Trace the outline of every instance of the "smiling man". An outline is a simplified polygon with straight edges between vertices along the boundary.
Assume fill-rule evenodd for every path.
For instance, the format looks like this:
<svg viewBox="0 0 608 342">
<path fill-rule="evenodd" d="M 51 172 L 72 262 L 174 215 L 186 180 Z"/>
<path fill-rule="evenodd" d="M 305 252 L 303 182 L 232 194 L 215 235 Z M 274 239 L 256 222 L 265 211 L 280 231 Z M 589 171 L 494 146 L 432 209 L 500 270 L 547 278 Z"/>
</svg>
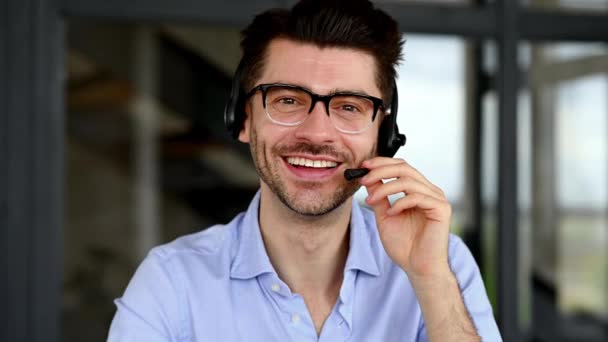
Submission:
<svg viewBox="0 0 608 342">
<path fill-rule="evenodd" d="M 137 271 L 121 299 L 116 300 L 118 309 L 110 330 L 109 341 L 501 341 L 477 265 L 463 242 L 449 232 L 451 208 L 443 192 L 404 160 L 391 158 L 405 140 L 396 127 L 397 103 L 395 67 L 401 58 L 402 40 L 396 22 L 366 0 L 303 0 L 289 10 L 273 10 L 260 14 L 243 32 L 243 55 L 225 114 L 228 128 L 241 142 L 248 143 L 260 178 L 260 189 L 247 210 L 227 225 L 218 225 L 153 249 Z M 360 207 L 352 198 L 361 185 L 367 188 L 369 209 Z M 365 177 L 346 180 L 346 169 L 365 169 Z M 391 204 L 388 195 L 406 194 Z"/>
</svg>

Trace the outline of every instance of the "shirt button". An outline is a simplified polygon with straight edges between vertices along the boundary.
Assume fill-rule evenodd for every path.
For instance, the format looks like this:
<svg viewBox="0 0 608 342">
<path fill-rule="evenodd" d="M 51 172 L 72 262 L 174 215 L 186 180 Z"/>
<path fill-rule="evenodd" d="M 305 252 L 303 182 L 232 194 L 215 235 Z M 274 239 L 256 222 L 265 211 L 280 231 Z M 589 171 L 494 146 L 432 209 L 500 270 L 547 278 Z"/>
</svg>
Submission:
<svg viewBox="0 0 608 342">
<path fill-rule="evenodd" d="M 294 324 L 295 324 L 299 323 L 301 319 L 300 315 L 296 314 L 293 314 L 291 319 Z"/>
<path fill-rule="evenodd" d="M 271 286 L 271 290 L 275 292 L 279 292 L 280 290 L 280 285 L 275 283 L 276 284 L 272 284 Z"/>
</svg>

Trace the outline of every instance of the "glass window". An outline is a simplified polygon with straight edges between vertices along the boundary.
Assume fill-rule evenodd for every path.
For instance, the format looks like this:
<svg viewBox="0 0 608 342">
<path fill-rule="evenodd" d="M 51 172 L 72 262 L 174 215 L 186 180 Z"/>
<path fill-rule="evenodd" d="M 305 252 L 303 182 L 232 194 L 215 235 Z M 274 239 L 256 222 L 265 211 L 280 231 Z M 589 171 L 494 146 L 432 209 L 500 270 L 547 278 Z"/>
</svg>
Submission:
<svg viewBox="0 0 608 342">
<path fill-rule="evenodd" d="M 404 60 L 398 70 L 399 112 L 397 121 L 400 131 L 406 135 L 408 143 L 397 152 L 395 157 L 404 159 L 410 163 L 432 182 L 443 189 L 454 208 L 453 228 L 457 233 L 462 231 L 462 201 L 464 182 L 464 150 L 465 96 L 466 92 L 465 81 L 465 41 L 459 38 L 413 34 L 407 34 L 404 52 Z M 362 201 L 367 196 L 365 189 L 361 189 L 355 196 Z"/>
<path fill-rule="evenodd" d="M 608 247 L 608 96 L 608 50 L 603 44 L 566 42 L 549 44 L 519 44 L 519 67 L 526 71 L 519 94 L 517 111 L 518 119 L 518 186 L 519 218 L 520 322 L 536 336 L 564 337 L 579 333 L 601 340 L 606 337 L 602 332 L 601 325 L 608 313 Z M 492 245 L 495 224 L 494 209 L 497 187 L 497 103 L 495 92 L 491 91 L 484 98 L 483 184 L 486 222 L 484 245 L 486 255 L 493 253 Z M 486 57 L 495 55 L 495 45 L 485 44 Z M 485 62 L 484 67 L 491 75 L 496 71 L 495 63 Z M 550 330 L 542 321 L 548 317 L 551 325 Z M 485 274 L 493 272 L 490 267 Z"/>
<path fill-rule="evenodd" d="M 498 99 L 495 90 L 490 90 L 483 96 L 482 103 L 482 207 L 482 255 L 484 260 L 482 273 L 486 282 L 486 287 L 490 296 L 497 292 L 497 276 L 496 262 L 498 255 L 498 224 L 497 220 L 498 182 Z M 530 187 L 530 120 L 529 97 L 526 92 L 521 91 L 517 98 L 518 124 L 517 128 L 518 168 L 517 172 L 518 182 L 518 203 L 520 211 L 519 215 L 518 268 L 520 273 L 518 278 L 519 290 L 519 310 L 520 325 L 523 329 L 529 324 L 531 316 L 529 297 L 529 268 L 531 248 L 529 236 L 530 232 L 530 222 L 529 213 L 531 192 Z M 493 302 L 495 313 L 497 308 L 497 303 Z M 492 296 L 490 300 L 496 300 Z"/>
<path fill-rule="evenodd" d="M 531 303 L 542 308 L 544 298 L 550 298 L 548 290 L 553 291 L 552 305 L 560 320 L 566 320 L 569 324 L 561 324 L 554 333 L 560 336 L 570 336 L 575 332 L 600 340 L 607 338 L 602 328 L 608 313 L 608 229 L 608 126 L 608 49 L 598 44 L 566 43 L 537 43 L 528 45 L 529 64 L 522 66 L 527 72 L 527 87 L 525 91 L 528 109 L 520 111 L 520 119 L 529 121 L 529 137 L 519 142 L 520 152 L 527 156 L 529 162 L 522 179 L 529 179 L 528 203 L 524 203 L 522 213 L 529 226 L 525 234 L 530 243 L 529 264 L 532 281 Z M 543 311 L 537 310 L 534 320 L 538 320 Z M 522 113 L 530 112 L 528 119 Z"/>
<path fill-rule="evenodd" d="M 608 315 L 607 275 L 608 265 L 608 237 L 606 213 L 608 194 L 608 98 L 608 72 L 560 82 L 555 88 L 557 98 L 555 102 L 556 125 L 557 171 L 557 205 L 560 211 L 559 253 L 560 275 L 560 308 L 565 312 L 573 314 L 592 313 L 598 315 Z"/>
</svg>

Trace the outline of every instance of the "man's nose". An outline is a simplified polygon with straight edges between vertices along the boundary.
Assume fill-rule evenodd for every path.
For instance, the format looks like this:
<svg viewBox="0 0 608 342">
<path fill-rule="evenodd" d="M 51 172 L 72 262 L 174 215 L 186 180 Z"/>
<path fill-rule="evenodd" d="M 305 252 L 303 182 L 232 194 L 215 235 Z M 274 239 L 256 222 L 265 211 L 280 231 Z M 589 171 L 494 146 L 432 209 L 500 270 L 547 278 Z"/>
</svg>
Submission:
<svg viewBox="0 0 608 342">
<path fill-rule="evenodd" d="M 325 105 L 322 101 L 318 101 L 313 108 L 304 122 L 297 127 L 295 134 L 297 138 L 303 139 L 318 143 L 325 142 L 329 142 L 334 140 L 337 132 L 333 125 L 329 116 Z"/>
</svg>

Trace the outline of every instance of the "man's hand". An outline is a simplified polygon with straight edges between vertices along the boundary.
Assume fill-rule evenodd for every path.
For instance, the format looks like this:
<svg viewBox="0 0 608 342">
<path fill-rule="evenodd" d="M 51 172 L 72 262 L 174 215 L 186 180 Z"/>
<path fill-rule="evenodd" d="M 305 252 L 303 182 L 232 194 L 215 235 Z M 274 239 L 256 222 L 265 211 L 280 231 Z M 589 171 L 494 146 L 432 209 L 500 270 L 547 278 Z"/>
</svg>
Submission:
<svg viewBox="0 0 608 342">
<path fill-rule="evenodd" d="M 448 261 L 448 243 L 451 214 L 451 207 L 441 189 L 431 183 L 419 172 L 403 160 L 383 157 L 377 157 L 366 161 L 361 165 L 371 171 L 359 181 L 366 187 L 369 195 L 366 201 L 374 210 L 381 240 L 385 250 L 391 259 L 405 271 L 410 278 L 423 278 L 443 276 L 450 272 Z M 407 195 L 399 199 L 391 206 L 387 196 L 402 193 Z M 385 183 L 381 180 L 394 179 Z"/>
<path fill-rule="evenodd" d="M 451 271 L 448 260 L 449 229 L 451 216 L 451 207 L 441 189 L 431 183 L 419 172 L 403 160 L 383 157 L 378 157 L 362 162 L 362 167 L 367 168 L 371 171 L 359 181 L 366 187 L 369 195 L 366 201 L 374 211 L 381 241 L 388 256 L 406 272 L 416 293 L 424 318 L 427 333 L 430 341 L 479 341 L 479 337 L 464 305 L 456 278 Z M 391 205 L 387 197 L 391 195 L 402 193 L 406 196 L 397 200 Z"/>
</svg>

